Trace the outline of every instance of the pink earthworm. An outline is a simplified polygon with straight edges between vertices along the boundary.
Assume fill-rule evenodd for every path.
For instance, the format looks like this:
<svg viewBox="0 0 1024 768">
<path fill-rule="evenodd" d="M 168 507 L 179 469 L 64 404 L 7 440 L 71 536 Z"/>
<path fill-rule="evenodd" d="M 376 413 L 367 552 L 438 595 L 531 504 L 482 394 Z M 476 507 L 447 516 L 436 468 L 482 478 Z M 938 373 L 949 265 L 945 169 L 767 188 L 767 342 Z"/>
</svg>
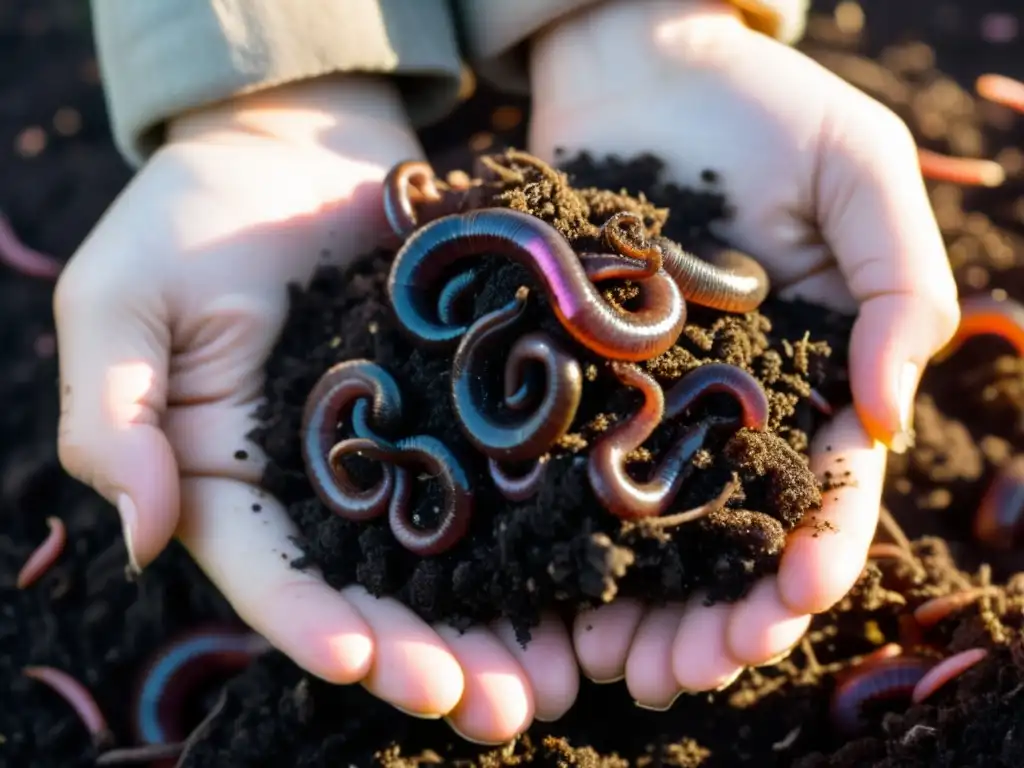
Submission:
<svg viewBox="0 0 1024 768">
<path fill-rule="evenodd" d="M 105 718 L 94 698 L 87 688 L 77 680 L 65 672 L 49 666 L 27 666 L 22 671 L 23 675 L 46 685 L 65 700 L 76 712 L 90 734 L 95 745 L 101 745 L 110 741 L 112 737 Z"/>
<path fill-rule="evenodd" d="M 1000 75 L 994 74 L 984 74 L 977 79 L 975 87 L 976 92 L 980 97 L 1024 114 L 1024 82 Z"/>
<path fill-rule="evenodd" d="M 1005 171 L 999 163 L 985 159 L 948 156 L 919 147 L 918 154 L 922 176 L 927 179 L 968 186 L 999 187 L 1005 180 Z"/>
<path fill-rule="evenodd" d="M 914 704 L 921 703 L 932 695 L 943 686 L 983 660 L 989 655 L 987 649 L 981 648 L 973 648 L 958 653 L 939 662 L 924 674 L 914 687 L 911 698 Z"/>
<path fill-rule="evenodd" d="M 56 278 L 63 267 L 62 263 L 54 257 L 35 250 L 24 244 L 18 237 L 10 223 L 4 216 L 0 213 L 0 262 L 27 276 L 51 279 Z"/>
<path fill-rule="evenodd" d="M 63 551 L 67 537 L 65 525 L 60 518 L 51 515 L 46 521 L 49 528 L 49 533 L 47 537 L 33 552 L 18 573 L 16 585 L 18 589 L 25 589 L 41 577 L 53 564 Z"/>
<path fill-rule="evenodd" d="M 916 622 L 921 628 L 930 628 L 936 625 L 949 616 L 973 604 L 986 594 L 995 591 L 990 588 L 982 587 L 973 587 L 938 597 L 932 598 L 921 604 L 914 610 L 913 615 Z"/>
</svg>

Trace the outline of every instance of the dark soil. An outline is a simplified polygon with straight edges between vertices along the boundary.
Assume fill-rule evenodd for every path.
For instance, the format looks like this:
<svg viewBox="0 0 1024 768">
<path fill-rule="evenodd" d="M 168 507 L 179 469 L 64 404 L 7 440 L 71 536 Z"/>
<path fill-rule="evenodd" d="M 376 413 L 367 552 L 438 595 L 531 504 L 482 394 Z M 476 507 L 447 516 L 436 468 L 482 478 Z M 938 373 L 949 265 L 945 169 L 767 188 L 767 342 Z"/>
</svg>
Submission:
<svg viewBox="0 0 1024 768">
<path fill-rule="evenodd" d="M 485 750 L 459 742 L 444 725 L 407 718 L 355 687 L 332 687 L 311 679 L 275 653 L 229 684 L 225 704 L 185 763 L 189 766 L 460 765 L 701 766 L 796 766 L 800 768 L 985 768 L 1024 765 L 1024 654 L 1021 647 L 1024 583 L 1024 553 L 985 553 L 970 540 L 970 517 L 995 468 L 1022 445 L 1018 426 L 1024 405 L 1021 365 L 997 343 L 979 340 L 927 374 L 917 409 L 917 448 L 891 462 L 885 504 L 916 540 L 913 558 L 869 564 L 859 587 L 834 611 L 817 618 L 807 639 L 784 663 L 747 673 L 724 693 L 681 698 L 669 714 L 635 709 L 622 685 L 584 685 L 577 706 L 559 723 L 536 726 L 513 746 Z M 152 649 L 178 631 L 211 620 L 230 620 L 230 610 L 178 548 L 172 548 L 134 584 L 123 579 L 125 558 L 115 514 L 105 503 L 61 473 L 55 455 L 57 367 L 52 352 L 51 285 L 0 271 L 0 395 L 9 406 L 0 415 L 0 611 L 0 766 L 91 766 L 97 753 L 64 701 L 19 674 L 27 664 L 50 664 L 72 673 L 95 691 L 120 745 L 132 743 L 127 711 L 134 681 Z M 927 147 L 956 154 L 1001 158 L 1012 178 L 1001 189 L 974 191 L 933 184 L 932 196 L 963 293 L 995 286 L 1024 301 L 1024 220 L 1019 148 L 1024 145 L 1024 121 L 970 96 L 972 79 L 986 71 L 1024 76 L 1019 39 L 1004 46 L 981 40 L 982 15 L 1010 8 L 997 0 L 953 3 L 869 1 L 864 34 L 818 20 L 803 47 L 831 68 L 896 109 Z M 82 3 L 65 0 L 24 0 L 5 4 L 0 16 L 3 57 L 0 135 L 12 150 L 0 156 L 0 207 L 29 244 L 67 258 L 129 176 L 111 147 Z M 985 583 L 1005 586 L 921 637 L 918 652 L 944 655 L 976 645 L 991 648 L 991 657 L 922 705 L 871 714 L 866 734 L 847 742 L 830 725 L 827 705 L 837 674 L 855 658 L 887 641 L 913 642 L 902 619 L 926 598 Z M 424 133 L 435 166 L 444 171 L 468 167 L 469 153 L 522 144 L 523 104 L 481 92 L 447 122 Z M 59 515 L 67 524 L 71 543 L 57 566 L 34 587 L 14 590 L 15 572 L 46 531 L 47 515 Z M 808 320 L 785 326 L 785 315 L 769 305 L 774 338 L 800 339 Z M 621 182 L 631 190 L 650 188 L 654 182 L 641 174 Z M 700 220 L 700 212 L 674 199 L 665 203 Z M 834 4 L 823 0 L 815 8 L 830 13 Z"/>
<path fill-rule="evenodd" d="M 322 270 L 308 291 L 294 289 L 291 316 L 268 365 L 264 426 L 255 436 L 270 458 L 264 485 L 286 504 L 304 536 L 307 555 L 296 567 L 312 562 L 338 587 L 357 581 L 377 595 L 395 594 L 428 621 L 449 620 L 461 625 L 506 616 L 524 633 L 556 601 L 570 610 L 624 594 L 657 600 L 686 598 L 695 589 L 708 589 L 710 599 L 735 599 L 777 566 L 787 531 L 821 503 L 820 491 L 803 453 L 817 415 L 806 400 L 811 387 L 840 391 L 845 380 L 844 344 L 851 321 L 813 306 L 771 302 L 758 313 L 731 316 L 691 306 L 688 325 L 674 348 L 644 365 L 666 388 L 703 362 L 727 362 L 753 371 L 764 384 L 771 403 L 770 431 L 724 430 L 707 440 L 669 514 L 712 501 L 736 474 L 742 482 L 724 508 L 688 526 L 626 525 L 603 509 L 589 487 L 586 471 L 588 449 L 603 431 L 636 410 L 637 394 L 613 379 L 605 361 L 577 348 L 585 373 L 583 397 L 571 431 L 552 449 L 543 484 L 533 500 L 509 503 L 492 487 L 485 458 L 465 440 L 451 406 L 449 387 L 452 352 L 427 352 L 407 340 L 392 315 L 385 288 L 392 252 L 370 256 L 347 271 Z M 478 501 L 471 535 L 445 556 L 425 559 L 406 551 L 393 538 L 386 519 L 368 524 L 346 521 L 323 507 L 306 478 L 298 441 L 305 398 L 319 375 L 336 362 L 366 357 L 394 375 L 405 396 L 403 434 L 429 434 L 439 438 L 464 460 Z M 655 158 L 596 164 L 584 157 L 571 164 L 572 187 L 564 176 L 531 157 L 512 153 L 485 157 L 486 192 L 475 202 L 524 210 L 551 222 L 581 253 L 601 250 L 597 227 L 620 209 L 641 214 L 652 235 L 665 234 L 688 245 L 687 239 L 705 237 L 708 222 L 727 213 L 721 195 L 660 185 Z M 508 303 L 519 286 L 533 282 L 521 267 L 494 258 L 485 268 L 471 316 L 478 317 Z M 638 466 L 652 466 L 685 427 L 710 417 L 726 419 L 738 413 L 735 401 L 725 394 L 706 398 L 687 418 L 663 423 L 661 439 L 643 447 Z M 413 520 L 429 528 L 437 518 L 437 496 L 428 485 L 414 497 Z M 543 301 L 538 301 L 526 323 L 568 343 L 569 339 Z M 625 284 L 607 292 L 619 304 L 636 292 Z M 641 200 L 602 190 L 631 188 L 647 194 Z M 492 369 L 500 371 L 506 350 L 495 344 Z"/>
</svg>

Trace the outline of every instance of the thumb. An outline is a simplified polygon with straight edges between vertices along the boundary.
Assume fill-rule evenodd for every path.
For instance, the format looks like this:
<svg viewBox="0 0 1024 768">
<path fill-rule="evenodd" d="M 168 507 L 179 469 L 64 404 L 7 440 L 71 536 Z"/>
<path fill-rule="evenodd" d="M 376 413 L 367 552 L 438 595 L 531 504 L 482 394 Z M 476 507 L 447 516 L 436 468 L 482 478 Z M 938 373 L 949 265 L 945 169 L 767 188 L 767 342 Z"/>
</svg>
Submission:
<svg viewBox="0 0 1024 768">
<path fill-rule="evenodd" d="M 119 509 L 131 569 L 137 572 L 154 559 L 167 544 L 176 529 L 179 511 L 179 482 L 175 457 L 159 423 L 165 405 L 170 333 L 161 313 L 152 311 L 161 305 L 154 286 L 136 277 L 125 287 L 103 275 L 118 271 L 83 265 L 84 253 L 77 264 L 72 261 L 58 283 L 54 303 L 60 363 L 61 414 L 58 441 L 59 458 L 70 475 L 91 486 Z"/>
<path fill-rule="evenodd" d="M 903 122 L 883 106 L 852 89 L 823 132 L 818 179 L 819 224 L 860 310 L 852 331 L 849 364 L 854 405 L 868 435 L 900 453 L 912 445 L 912 408 L 917 385 L 930 358 L 951 339 L 959 321 L 956 287 L 939 230 L 920 173 L 914 140 Z"/>
</svg>

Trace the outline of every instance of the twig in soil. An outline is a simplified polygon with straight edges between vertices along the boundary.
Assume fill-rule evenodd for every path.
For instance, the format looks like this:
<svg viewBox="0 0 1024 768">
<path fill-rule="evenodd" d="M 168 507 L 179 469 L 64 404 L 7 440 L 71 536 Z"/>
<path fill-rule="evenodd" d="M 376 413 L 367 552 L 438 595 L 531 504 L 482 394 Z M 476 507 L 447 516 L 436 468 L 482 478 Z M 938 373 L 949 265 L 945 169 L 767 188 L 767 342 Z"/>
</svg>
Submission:
<svg viewBox="0 0 1024 768">
<path fill-rule="evenodd" d="M 91 693 L 78 681 L 66 673 L 53 667 L 41 666 L 28 666 L 21 671 L 24 676 L 41 682 L 63 698 L 76 712 L 90 734 L 94 745 L 100 747 L 111 742 L 113 738 L 103 714 Z"/>
<path fill-rule="evenodd" d="M 650 529 L 665 529 L 685 524 L 702 518 L 723 508 L 730 498 L 740 485 L 738 477 L 734 472 L 733 478 L 725 485 L 723 489 L 715 498 L 704 504 L 686 511 L 664 516 L 648 518 L 643 518 L 635 524 Z"/>
<path fill-rule="evenodd" d="M 120 765 L 128 765 L 179 758 L 183 751 L 185 746 L 184 742 L 165 744 L 147 745 L 114 749 L 103 753 L 97 757 L 95 764 L 99 766 Z"/>
<path fill-rule="evenodd" d="M 210 729 L 213 723 L 222 713 L 226 706 L 228 698 L 226 690 L 222 690 L 217 700 L 211 710 L 189 735 L 184 743 L 184 747 L 175 768 L 181 768 L 185 763 L 189 756 L 189 754 L 195 746 L 207 733 Z"/>
<path fill-rule="evenodd" d="M 49 533 L 46 539 L 34 550 L 18 573 L 16 583 L 17 589 L 25 589 L 39 579 L 53 564 L 63 551 L 67 538 L 65 525 L 60 518 L 51 515 L 46 521 L 49 528 Z"/>
<path fill-rule="evenodd" d="M 7 218 L 0 213 L 0 262 L 27 276 L 53 279 L 57 277 L 63 266 L 61 262 L 54 257 L 35 250 L 24 244 L 17 236 Z"/>
<path fill-rule="evenodd" d="M 879 520 L 878 527 L 888 535 L 896 545 L 900 547 L 912 556 L 913 550 L 911 543 L 909 539 L 890 511 L 885 507 L 881 505 L 879 513 Z"/>
<path fill-rule="evenodd" d="M 917 683 L 914 688 L 911 697 L 914 704 L 920 703 L 928 698 L 943 686 L 983 660 L 989 655 L 987 649 L 981 648 L 973 648 L 956 654 L 940 662 L 930 669 Z"/>
</svg>

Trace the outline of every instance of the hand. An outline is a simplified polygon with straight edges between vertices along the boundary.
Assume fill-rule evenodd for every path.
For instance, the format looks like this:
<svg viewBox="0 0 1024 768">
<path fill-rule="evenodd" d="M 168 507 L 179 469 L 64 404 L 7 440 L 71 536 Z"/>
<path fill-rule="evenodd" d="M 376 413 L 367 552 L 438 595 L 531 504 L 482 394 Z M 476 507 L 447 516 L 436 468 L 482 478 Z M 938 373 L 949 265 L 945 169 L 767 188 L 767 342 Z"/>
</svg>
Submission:
<svg viewBox="0 0 1024 768">
<path fill-rule="evenodd" d="M 904 451 L 909 444 L 913 396 L 926 361 L 952 336 L 959 318 L 955 286 L 918 167 L 914 142 L 906 127 L 891 112 L 791 48 L 746 28 L 732 8 L 716 0 L 613 0 L 554 25 L 532 42 L 531 61 L 534 101 L 530 151 L 551 161 L 556 149 L 623 155 L 651 151 L 666 161 L 670 180 L 699 189 L 701 170 L 714 169 L 737 214 L 717 233 L 761 260 L 779 293 L 858 313 L 851 337 L 850 371 L 855 410 L 843 411 L 818 435 L 812 450 L 812 469 L 849 471 L 857 484 L 824 493 L 823 507 L 791 534 L 777 577 L 763 580 L 738 604 L 705 607 L 699 594 L 689 604 L 646 610 L 636 602 L 621 601 L 580 617 L 574 634 L 578 659 L 586 675 L 597 680 L 625 679 L 638 704 L 666 708 L 682 690 L 699 691 L 726 686 L 744 667 L 759 665 L 787 652 L 803 636 L 812 614 L 828 609 L 846 593 L 860 574 L 877 521 L 887 446 Z M 830 532 L 819 532 L 822 521 L 832 524 Z"/>
<path fill-rule="evenodd" d="M 289 282 L 307 282 L 321 257 L 339 262 L 366 252 L 386 229 L 379 197 L 382 178 L 395 162 L 421 155 L 395 91 L 375 80 L 324 80 L 257 94 L 181 118 L 170 126 L 168 140 L 118 199 L 69 264 L 60 281 L 55 299 L 62 379 L 61 460 L 68 471 L 118 505 L 133 568 L 146 566 L 175 534 L 246 622 L 312 674 L 336 683 L 362 682 L 372 693 L 419 717 L 447 717 L 457 730 L 475 741 L 503 742 L 526 728 L 533 718 L 557 719 L 575 699 L 579 675 L 566 628 L 553 620 L 541 626 L 527 652 L 519 648 L 507 623 L 460 634 L 445 626 L 429 626 L 394 599 L 375 599 L 357 585 L 336 592 L 316 572 L 292 570 L 290 562 L 301 554 L 291 539 L 298 533 L 281 505 L 258 490 L 265 457 L 246 439 L 263 386 L 263 367 L 287 315 Z"/>
</svg>

